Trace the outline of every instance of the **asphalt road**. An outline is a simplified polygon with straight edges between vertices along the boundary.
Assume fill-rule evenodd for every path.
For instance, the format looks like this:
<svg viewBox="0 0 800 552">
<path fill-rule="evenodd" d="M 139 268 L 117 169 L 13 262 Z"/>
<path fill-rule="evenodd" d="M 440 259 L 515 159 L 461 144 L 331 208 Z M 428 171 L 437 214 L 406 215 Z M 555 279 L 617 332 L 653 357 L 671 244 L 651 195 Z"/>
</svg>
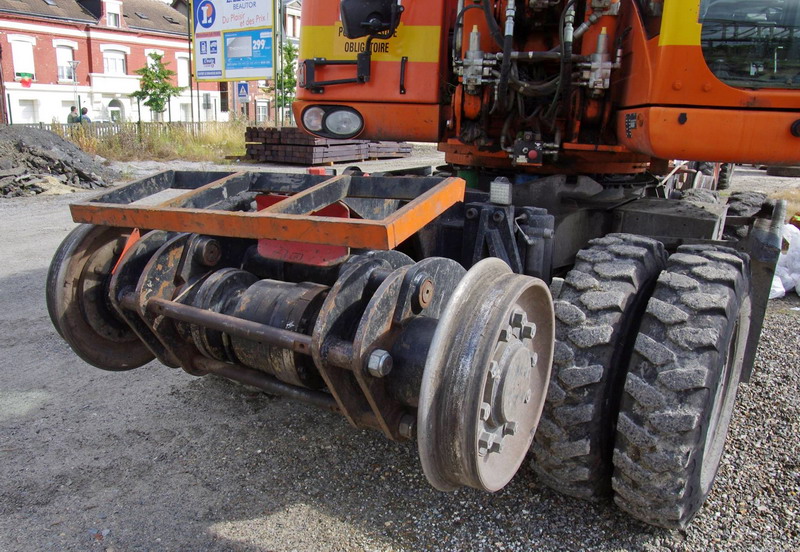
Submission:
<svg viewBox="0 0 800 552">
<path fill-rule="evenodd" d="M 507 488 L 493 495 L 468 490 L 441 494 L 426 483 L 413 445 L 388 442 L 376 432 L 354 430 L 338 415 L 253 392 L 214 377 L 198 378 L 154 363 L 126 373 L 106 373 L 82 363 L 52 329 L 44 303 L 45 275 L 54 250 L 72 227 L 67 206 L 79 195 L 0 200 L 0 540 L 0 551 L 57 550 L 212 550 L 646 550 L 751 549 L 788 550 L 800 548 L 800 459 L 798 455 L 800 342 L 797 298 L 772 301 L 754 381 L 742 390 L 718 482 L 707 505 L 687 532 L 662 531 L 633 521 L 609 503 L 591 504 L 559 495 L 539 485 L 526 465 Z"/>
</svg>

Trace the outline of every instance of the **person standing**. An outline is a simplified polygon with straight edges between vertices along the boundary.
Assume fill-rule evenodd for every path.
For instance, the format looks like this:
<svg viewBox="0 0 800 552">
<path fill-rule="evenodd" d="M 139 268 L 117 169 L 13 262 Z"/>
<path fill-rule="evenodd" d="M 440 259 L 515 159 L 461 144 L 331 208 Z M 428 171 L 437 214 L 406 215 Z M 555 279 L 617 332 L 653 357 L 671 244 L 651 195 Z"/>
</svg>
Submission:
<svg viewBox="0 0 800 552">
<path fill-rule="evenodd" d="M 70 112 L 67 119 L 67 124 L 73 124 L 79 122 L 79 119 L 80 115 L 79 115 L 77 107 L 73 105 L 70 109 Z"/>
<path fill-rule="evenodd" d="M 84 107 L 81 110 L 78 120 L 81 123 L 87 123 L 85 124 L 91 123 L 91 119 L 88 115 L 88 108 Z"/>
</svg>

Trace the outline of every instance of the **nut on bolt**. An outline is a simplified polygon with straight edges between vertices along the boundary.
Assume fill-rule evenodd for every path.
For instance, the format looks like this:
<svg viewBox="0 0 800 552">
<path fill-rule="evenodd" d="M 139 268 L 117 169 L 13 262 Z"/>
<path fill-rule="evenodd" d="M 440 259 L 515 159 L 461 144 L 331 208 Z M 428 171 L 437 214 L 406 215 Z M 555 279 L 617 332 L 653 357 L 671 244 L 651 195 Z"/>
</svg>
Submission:
<svg viewBox="0 0 800 552">
<path fill-rule="evenodd" d="M 433 281 L 425 272 L 415 275 L 412 285 L 412 306 L 415 311 L 420 311 L 428 307 L 433 299 L 435 288 Z"/>
<path fill-rule="evenodd" d="M 196 253 L 196 261 L 205 266 L 212 267 L 216 265 L 220 261 L 222 254 L 221 247 L 218 241 L 214 239 L 207 239 L 198 245 L 195 255 Z"/>
<path fill-rule="evenodd" d="M 370 355 L 368 359 L 367 368 L 368 373 L 374 377 L 379 378 L 385 377 L 387 375 L 391 372 L 393 365 L 393 360 L 389 352 L 381 349 L 375 349 Z"/>
<path fill-rule="evenodd" d="M 409 414 L 404 414 L 400 421 L 398 430 L 401 436 L 405 438 L 409 439 L 413 438 L 415 433 L 416 427 L 416 417 Z"/>
</svg>

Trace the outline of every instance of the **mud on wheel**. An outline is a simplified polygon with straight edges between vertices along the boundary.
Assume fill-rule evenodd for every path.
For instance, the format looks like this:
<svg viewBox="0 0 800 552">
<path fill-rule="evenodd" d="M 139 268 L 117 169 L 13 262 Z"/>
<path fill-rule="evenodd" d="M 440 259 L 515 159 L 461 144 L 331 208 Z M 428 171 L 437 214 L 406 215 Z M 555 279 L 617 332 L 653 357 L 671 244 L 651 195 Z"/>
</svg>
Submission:
<svg viewBox="0 0 800 552">
<path fill-rule="evenodd" d="M 657 276 L 666 264 L 666 255 L 661 243 L 645 237 L 622 234 L 611 234 L 590 242 L 590 247 L 579 252 L 574 268 L 568 273 L 554 302 L 556 321 L 556 338 L 553 370 L 545 407 L 533 447 L 533 467 L 544 484 L 568 495 L 590 499 L 609 495 L 615 419 L 629 355 L 640 317 Z"/>
<path fill-rule="evenodd" d="M 635 517 L 648 523 L 669 528 L 683 528 L 697 512 L 709 493 L 719 464 L 735 399 L 749 325 L 750 306 L 747 258 L 732 249 L 712 246 L 682 246 L 669 260 L 668 267 L 659 278 L 643 319 L 631 359 L 618 419 L 614 456 L 613 486 L 617 505 Z"/>
</svg>

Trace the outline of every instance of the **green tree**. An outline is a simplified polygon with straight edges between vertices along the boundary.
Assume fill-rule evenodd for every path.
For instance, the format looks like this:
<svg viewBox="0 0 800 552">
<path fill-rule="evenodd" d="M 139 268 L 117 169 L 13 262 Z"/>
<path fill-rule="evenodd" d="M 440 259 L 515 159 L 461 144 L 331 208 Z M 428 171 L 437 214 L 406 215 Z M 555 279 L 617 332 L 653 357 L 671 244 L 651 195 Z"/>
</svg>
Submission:
<svg viewBox="0 0 800 552">
<path fill-rule="evenodd" d="M 134 72 L 141 77 L 139 90 L 130 95 L 141 101 L 147 106 L 160 118 L 161 114 L 166 110 L 170 98 L 178 96 L 185 88 L 172 85 L 171 79 L 176 73 L 168 68 L 162 60 L 163 56 L 154 52 L 149 54 L 150 63 Z"/>
<path fill-rule="evenodd" d="M 296 62 L 298 55 L 298 48 L 288 41 L 287 43 L 281 45 L 283 57 L 283 65 L 277 75 L 276 81 L 277 95 L 277 103 L 279 107 L 289 107 L 295 99 L 297 81 L 296 74 Z"/>
</svg>

